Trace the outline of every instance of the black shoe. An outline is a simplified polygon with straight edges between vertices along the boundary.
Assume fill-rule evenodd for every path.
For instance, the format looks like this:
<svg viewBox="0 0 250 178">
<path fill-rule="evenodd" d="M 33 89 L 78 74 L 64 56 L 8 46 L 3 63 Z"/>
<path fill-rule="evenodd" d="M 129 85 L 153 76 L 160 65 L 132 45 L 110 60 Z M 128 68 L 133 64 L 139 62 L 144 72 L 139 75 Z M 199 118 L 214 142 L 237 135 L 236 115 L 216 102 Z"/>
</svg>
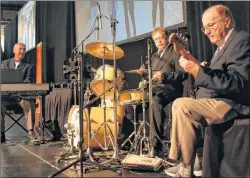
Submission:
<svg viewBox="0 0 250 178">
<path fill-rule="evenodd" d="M 6 141 L 5 133 L 3 132 L 1 132 L 1 143 L 7 142 Z"/>
</svg>

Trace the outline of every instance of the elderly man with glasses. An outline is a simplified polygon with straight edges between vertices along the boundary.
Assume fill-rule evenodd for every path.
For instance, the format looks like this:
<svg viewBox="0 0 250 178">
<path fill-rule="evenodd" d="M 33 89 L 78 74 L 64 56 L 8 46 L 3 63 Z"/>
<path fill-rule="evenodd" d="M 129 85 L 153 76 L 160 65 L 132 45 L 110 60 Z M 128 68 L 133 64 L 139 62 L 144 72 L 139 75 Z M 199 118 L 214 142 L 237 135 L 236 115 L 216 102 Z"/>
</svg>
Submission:
<svg viewBox="0 0 250 178">
<path fill-rule="evenodd" d="M 202 126 L 224 123 L 242 117 L 249 117 L 250 113 L 250 94 L 249 96 L 250 83 L 249 79 L 250 75 L 250 38 L 249 34 L 242 30 L 236 28 L 234 19 L 228 7 L 221 5 L 214 5 L 207 9 L 202 16 L 202 22 L 203 26 L 201 30 L 209 39 L 211 43 L 217 45 L 217 49 L 208 66 L 204 67 L 187 51 L 182 51 L 182 56 L 179 61 L 184 70 L 192 75 L 195 80 L 195 98 L 180 98 L 174 101 L 172 108 L 172 125 L 171 146 L 169 154 L 169 158 L 175 158 L 178 153 L 174 148 L 179 147 L 182 155 L 182 162 L 178 166 L 166 169 L 165 173 L 171 176 L 186 177 L 193 177 L 193 166 L 196 152 L 199 133 L 199 128 Z"/>
</svg>

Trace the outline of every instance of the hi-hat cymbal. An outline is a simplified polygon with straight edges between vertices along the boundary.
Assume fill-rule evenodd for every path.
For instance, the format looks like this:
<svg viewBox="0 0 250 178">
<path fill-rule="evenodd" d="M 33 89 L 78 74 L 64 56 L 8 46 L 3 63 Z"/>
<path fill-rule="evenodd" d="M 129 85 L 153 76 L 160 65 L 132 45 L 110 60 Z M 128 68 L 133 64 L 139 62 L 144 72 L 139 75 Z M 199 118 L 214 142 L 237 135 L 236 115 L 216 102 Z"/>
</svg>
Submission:
<svg viewBox="0 0 250 178">
<path fill-rule="evenodd" d="M 114 56 L 113 45 L 109 43 L 103 42 L 94 42 L 87 44 L 85 47 L 86 51 L 90 54 L 98 58 L 110 59 L 110 60 L 114 59 Z M 124 51 L 120 48 L 117 46 L 115 46 L 115 59 L 119 59 L 123 57 L 124 55 Z"/>
</svg>

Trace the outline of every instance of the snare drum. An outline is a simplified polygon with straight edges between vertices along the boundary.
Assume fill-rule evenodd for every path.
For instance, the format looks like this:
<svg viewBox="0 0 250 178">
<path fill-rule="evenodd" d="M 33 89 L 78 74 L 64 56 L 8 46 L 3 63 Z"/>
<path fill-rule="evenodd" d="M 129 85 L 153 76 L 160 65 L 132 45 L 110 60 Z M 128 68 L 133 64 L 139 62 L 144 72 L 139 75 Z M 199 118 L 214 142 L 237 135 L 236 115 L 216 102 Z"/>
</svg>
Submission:
<svg viewBox="0 0 250 178">
<path fill-rule="evenodd" d="M 136 105 L 141 103 L 143 99 L 143 95 L 141 90 L 135 89 L 131 89 L 133 90 L 127 90 L 120 92 L 119 99 L 121 105 Z M 145 91 L 144 94 L 145 97 L 144 98 L 146 102 L 148 99 L 148 92 Z"/>
<path fill-rule="evenodd" d="M 90 147 L 96 149 L 97 149 L 101 148 L 105 146 L 104 137 L 104 129 L 103 125 L 97 133 L 97 131 L 99 127 L 100 127 L 104 120 L 104 109 L 100 107 L 92 107 L 91 110 L 90 114 L 91 122 L 91 131 L 92 139 L 90 142 Z M 68 122 L 67 120 L 68 127 L 67 131 L 68 143 L 72 146 L 77 147 L 77 145 L 80 139 L 80 133 L 79 135 L 80 130 L 79 125 L 79 107 L 78 105 L 74 105 L 71 109 L 68 116 Z M 84 121 L 83 125 L 84 135 L 83 134 L 84 140 L 83 147 L 85 148 L 87 147 L 88 139 L 88 119 L 89 115 L 87 109 L 85 109 L 83 113 Z M 107 108 L 106 111 L 106 117 L 107 123 L 112 133 L 113 136 L 114 134 L 114 128 L 113 109 L 111 108 Z M 119 132 L 119 125 L 117 122 L 117 135 Z M 71 143 L 71 139 L 73 133 L 73 146 Z M 109 144 L 110 148 L 113 145 Z M 108 127 L 107 130 L 109 130 Z M 109 133 L 109 131 L 106 132 Z"/>
<path fill-rule="evenodd" d="M 112 98 L 114 94 L 113 84 L 114 78 L 114 67 L 106 64 L 101 66 L 97 69 L 96 74 L 93 81 L 90 86 L 91 90 L 98 96 L 102 94 L 105 91 L 109 89 L 111 89 L 111 91 L 107 92 L 105 95 L 106 98 Z M 119 69 L 117 67 L 117 90 L 120 91 L 123 85 L 123 81 L 124 76 L 123 72 Z M 104 69 L 104 75 L 103 72 L 103 67 Z M 104 86 L 105 83 L 105 88 Z"/>
</svg>

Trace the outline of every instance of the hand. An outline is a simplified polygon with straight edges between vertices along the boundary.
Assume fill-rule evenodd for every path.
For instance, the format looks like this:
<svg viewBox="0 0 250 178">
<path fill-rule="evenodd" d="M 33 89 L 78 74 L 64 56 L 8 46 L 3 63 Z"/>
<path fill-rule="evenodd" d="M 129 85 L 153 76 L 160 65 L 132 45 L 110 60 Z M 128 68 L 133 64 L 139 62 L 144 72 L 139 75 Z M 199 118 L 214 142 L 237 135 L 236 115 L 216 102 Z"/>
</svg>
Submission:
<svg viewBox="0 0 250 178">
<path fill-rule="evenodd" d="M 144 80 L 139 83 L 139 87 L 140 89 L 148 87 L 147 86 L 147 82 L 148 81 Z"/>
<path fill-rule="evenodd" d="M 144 65 L 142 65 L 137 71 L 138 74 L 142 75 L 146 72 L 144 71 L 148 71 L 146 70 Z"/>
<path fill-rule="evenodd" d="M 182 55 L 179 61 L 181 68 L 182 66 L 184 70 L 192 75 L 195 79 L 197 75 L 200 68 L 200 64 L 195 57 L 192 56 L 189 52 L 183 51 L 184 55 Z M 186 57 L 183 57 L 184 56 Z"/>
<path fill-rule="evenodd" d="M 164 77 L 163 73 L 160 71 L 156 71 L 153 76 L 153 80 L 158 81 L 162 81 Z"/>
</svg>

